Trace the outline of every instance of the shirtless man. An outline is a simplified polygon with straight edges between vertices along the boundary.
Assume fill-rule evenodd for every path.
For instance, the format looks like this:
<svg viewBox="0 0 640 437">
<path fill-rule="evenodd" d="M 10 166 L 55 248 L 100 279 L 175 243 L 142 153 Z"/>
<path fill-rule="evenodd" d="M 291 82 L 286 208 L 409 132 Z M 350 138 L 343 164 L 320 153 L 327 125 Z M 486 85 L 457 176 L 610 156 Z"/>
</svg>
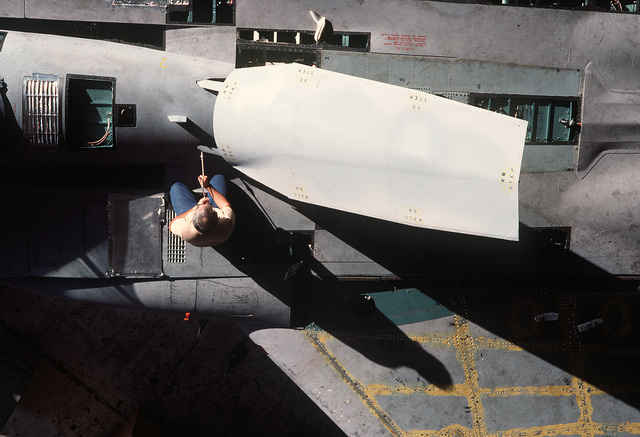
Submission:
<svg viewBox="0 0 640 437">
<path fill-rule="evenodd" d="M 198 247 L 214 246 L 224 243 L 229 238 L 235 223 L 235 216 L 230 204 L 227 200 L 227 187 L 225 178 L 221 175 L 216 175 L 210 180 L 208 176 L 201 175 L 197 178 L 201 186 L 207 191 L 208 195 L 197 201 L 193 192 L 183 183 L 177 182 L 171 187 L 170 198 L 177 215 L 171 222 L 169 226 L 171 232 L 191 244 Z"/>
</svg>

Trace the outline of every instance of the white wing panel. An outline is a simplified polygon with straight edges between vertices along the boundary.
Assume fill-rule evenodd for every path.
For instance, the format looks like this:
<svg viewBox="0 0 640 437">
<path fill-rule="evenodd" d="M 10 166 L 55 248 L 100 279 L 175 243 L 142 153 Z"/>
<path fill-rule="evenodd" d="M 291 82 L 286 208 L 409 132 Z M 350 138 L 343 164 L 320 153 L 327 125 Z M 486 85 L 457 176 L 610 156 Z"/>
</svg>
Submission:
<svg viewBox="0 0 640 437">
<path fill-rule="evenodd" d="M 225 159 L 249 176 L 293 199 L 410 225 L 508 239 L 517 239 L 518 221 L 518 179 L 527 122 L 425 93 L 319 69 L 293 64 L 279 66 L 239 69 L 230 74 L 219 94 L 214 112 L 214 135 Z"/>
</svg>

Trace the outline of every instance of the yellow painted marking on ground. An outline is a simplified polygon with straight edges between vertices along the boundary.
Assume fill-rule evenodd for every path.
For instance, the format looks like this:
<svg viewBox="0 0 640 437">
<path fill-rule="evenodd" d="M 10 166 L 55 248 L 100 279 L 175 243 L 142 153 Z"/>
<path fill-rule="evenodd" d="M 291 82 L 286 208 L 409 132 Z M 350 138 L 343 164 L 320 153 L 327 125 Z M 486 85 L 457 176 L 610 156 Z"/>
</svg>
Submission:
<svg viewBox="0 0 640 437">
<path fill-rule="evenodd" d="M 459 315 L 455 315 L 455 320 L 457 339 L 456 341 L 461 363 L 464 369 L 465 377 L 465 383 L 468 393 L 467 397 L 471 411 L 473 423 L 473 428 L 471 436 L 476 436 L 481 437 L 486 436 L 487 432 L 486 423 L 484 419 L 484 412 L 481 398 L 478 392 L 479 387 L 478 380 L 478 376 L 474 354 L 475 344 L 473 339 L 469 332 L 467 320 Z"/>
<path fill-rule="evenodd" d="M 408 437 L 425 437 L 429 436 L 446 437 L 463 437 L 472 435 L 469 429 L 461 425 L 453 424 L 435 433 L 435 435 L 432 431 L 415 430 L 406 431 L 405 435 Z"/>
<path fill-rule="evenodd" d="M 328 361 L 338 373 L 345 383 L 353 389 L 360 397 L 366 407 L 370 410 L 373 415 L 377 417 L 390 432 L 397 436 L 405 435 L 402 431 L 389 415 L 388 417 L 386 413 L 374 399 L 367 395 L 361 384 L 356 379 L 352 377 L 329 350 L 326 345 L 326 341 L 334 337 L 325 332 L 322 332 L 305 330 L 304 335 L 311 342 L 321 355 L 325 357 Z"/>
<path fill-rule="evenodd" d="M 539 386 L 537 387 L 508 387 L 486 388 L 481 389 L 480 391 L 483 395 L 495 397 L 502 397 L 526 395 L 553 396 L 557 397 L 560 396 L 573 396 L 575 393 L 571 386 Z"/>
<path fill-rule="evenodd" d="M 481 337 L 475 337 L 474 341 L 478 348 L 485 349 L 503 350 L 516 351 L 523 351 L 523 349 L 515 344 L 506 340 Z"/>
<path fill-rule="evenodd" d="M 371 384 L 364 388 L 368 394 L 375 396 L 380 395 L 384 395 L 397 394 L 404 395 L 416 393 L 423 393 L 432 396 L 449 396 L 453 395 L 462 396 L 467 396 L 468 394 L 467 386 L 463 384 L 457 384 L 450 386 L 446 389 L 442 389 L 436 386 L 431 385 L 426 388 L 422 387 L 409 387 L 402 385 Z"/>
<path fill-rule="evenodd" d="M 589 437 L 605 436 L 611 434 L 640 435 L 640 423 L 629 422 L 621 423 L 600 423 L 593 420 L 594 409 L 592 395 L 640 393 L 640 384 L 632 384 L 622 387 L 598 388 L 575 376 L 565 385 L 495 387 L 480 387 L 475 357 L 483 350 L 501 350 L 515 352 L 534 350 L 549 352 L 562 352 L 570 358 L 569 369 L 573 375 L 583 374 L 585 357 L 594 352 L 602 353 L 605 348 L 583 343 L 577 329 L 578 322 L 577 299 L 581 296 L 559 296 L 563 317 L 560 326 L 564 335 L 563 341 L 528 345 L 526 349 L 504 339 L 471 335 L 463 299 L 458 314 L 454 315 L 455 333 L 431 333 L 377 334 L 357 332 L 334 333 L 343 340 L 350 341 L 364 340 L 373 341 L 412 341 L 420 343 L 455 348 L 460 363 L 464 371 L 465 382 L 442 389 L 434 385 L 408 385 L 405 380 L 401 384 L 387 383 L 376 383 L 365 386 L 354 378 L 339 362 L 326 343 L 335 336 L 323 331 L 314 331 L 311 336 L 308 332 L 306 337 L 315 339 L 317 349 L 332 361 L 345 381 L 357 391 L 370 411 L 380 419 L 394 435 L 413 437 L 535 437 L 570 435 Z M 488 433 L 483 400 L 494 397 L 532 396 L 575 397 L 580 418 L 576 422 L 503 430 Z M 377 401 L 375 397 L 387 395 L 409 395 L 417 393 L 432 396 L 458 396 L 467 398 L 473 425 L 469 428 L 459 424 L 452 424 L 440 429 L 401 429 Z M 634 345 L 621 348 L 610 347 L 612 353 L 637 355 L 639 351 Z M 525 299 L 520 306 L 528 305 Z M 526 336 L 532 333 L 522 332 Z"/>
</svg>

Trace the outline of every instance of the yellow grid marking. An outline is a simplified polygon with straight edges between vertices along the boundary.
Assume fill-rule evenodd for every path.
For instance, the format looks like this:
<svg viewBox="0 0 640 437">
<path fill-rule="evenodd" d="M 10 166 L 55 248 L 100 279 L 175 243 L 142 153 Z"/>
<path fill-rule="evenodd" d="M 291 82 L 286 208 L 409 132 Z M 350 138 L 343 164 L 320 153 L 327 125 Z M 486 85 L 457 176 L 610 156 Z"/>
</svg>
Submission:
<svg viewBox="0 0 640 437">
<path fill-rule="evenodd" d="M 454 314 L 455 334 L 433 333 L 409 333 L 405 336 L 394 334 L 371 334 L 364 332 L 340 332 L 335 335 L 345 341 L 365 340 L 374 341 L 392 340 L 434 344 L 439 346 L 456 348 L 458 360 L 464 369 L 465 383 L 451 385 L 444 390 L 434 385 L 413 387 L 405 384 L 377 384 L 364 385 L 350 374 L 331 351 L 328 342 L 337 338 L 325 331 L 305 330 L 305 335 L 330 362 L 346 383 L 356 391 L 367 408 L 396 436 L 419 437 L 536 437 L 566 435 L 577 435 L 585 437 L 606 436 L 612 434 L 640 435 L 640 423 L 598 423 L 593 420 L 593 407 L 591 399 L 593 395 L 640 392 L 640 384 L 627 385 L 623 388 L 600 389 L 573 375 L 567 385 L 498 387 L 480 387 L 475 358 L 480 350 L 526 351 L 507 340 L 471 335 L 464 299 L 460 298 L 460 314 Z M 533 396 L 575 397 L 580 418 L 576 422 L 523 428 L 507 429 L 496 432 L 488 432 L 482 399 L 496 397 L 512 397 L 524 395 Z M 458 396 L 467 398 L 473 426 L 469 428 L 459 424 L 448 425 L 442 429 L 401 429 L 388 412 L 381 407 L 375 397 L 382 395 L 409 395 L 419 393 L 431 396 Z M 595 345 L 582 345 L 578 336 L 577 323 L 578 318 L 576 296 L 560 296 L 564 316 L 562 328 L 565 332 L 564 342 L 560 344 L 547 344 L 539 345 L 540 350 L 555 352 L 565 350 L 570 359 L 570 371 L 574 374 L 583 374 L 585 355 L 596 351 L 603 352 Z M 640 354 L 640 348 L 631 346 L 621 349 L 611 347 L 618 353 Z M 519 309 L 530 302 L 524 298 Z M 592 293 L 584 296 L 594 297 Z"/>
</svg>

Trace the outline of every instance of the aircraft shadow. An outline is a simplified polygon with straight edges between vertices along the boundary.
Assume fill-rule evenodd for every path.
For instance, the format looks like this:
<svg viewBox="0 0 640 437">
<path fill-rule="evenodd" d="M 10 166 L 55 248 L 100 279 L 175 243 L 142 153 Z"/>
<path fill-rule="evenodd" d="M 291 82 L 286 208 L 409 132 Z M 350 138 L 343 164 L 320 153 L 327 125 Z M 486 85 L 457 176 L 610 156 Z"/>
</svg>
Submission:
<svg viewBox="0 0 640 437">
<path fill-rule="evenodd" d="M 7 86 L 2 79 L 0 82 L 0 144 L 1 148 L 0 150 L 7 149 L 11 146 L 20 143 L 22 136 L 22 130 L 18 124 L 13 111 L 13 107 L 7 96 Z"/>
<path fill-rule="evenodd" d="M 287 288 L 289 299 L 286 303 L 292 308 L 292 327 L 319 327 L 343 343 L 347 344 L 369 360 L 382 366 L 390 368 L 406 367 L 414 370 L 421 377 L 442 389 L 446 389 L 452 385 L 451 376 L 444 365 L 417 342 L 412 340 L 390 320 L 374 306 L 368 308 L 362 296 L 381 284 L 362 284 L 339 281 L 319 262 L 313 258 L 310 248 L 313 243 L 313 233 L 304 231 L 295 232 L 277 228 L 255 197 L 247 196 L 247 192 L 234 184 L 230 184 L 229 200 L 236 214 L 236 226 L 229 242 L 214 248 L 237 268 L 257 282 L 260 286 L 278 298 L 283 299 L 282 287 Z M 394 341 L 372 340 L 374 334 L 382 335 Z M 251 187 L 245 184 L 245 189 L 251 194 Z M 230 179 L 234 174 L 226 174 Z"/>
<path fill-rule="evenodd" d="M 640 308 L 637 281 L 622 280 L 611 275 L 570 251 L 570 229 L 534 229 L 520 224 L 520 242 L 514 242 L 414 228 L 323 208 L 295 204 L 298 211 L 313 217 L 317 224 L 399 277 L 399 283 L 409 282 L 428 296 L 490 332 L 519 346 L 526 351 L 614 396 L 636 409 L 640 410 L 637 369 L 640 363 L 639 356 L 633 345 L 640 334 L 640 327 L 634 316 Z M 558 321 L 537 322 L 535 318 L 548 313 L 557 314 Z"/>
<path fill-rule="evenodd" d="M 322 280 L 303 274 L 294 279 L 296 285 L 292 305 L 292 326 L 312 328 L 318 326 L 342 343 L 347 345 L 372 362 L 389 369 L 409 368 L 416 372 L 421 378 L 443 390 L 450 389 L 453 383 L 451 374 L 441 361 L 423 348 L 419 342 L 413 340 L 379 309 L 370 295 L 378 291 L 388 290 L 389 285 L 384 283 L 331 280 L 325 276 Z M 311 265 L 312 270 L 317 268 Z"/>
</svg>

